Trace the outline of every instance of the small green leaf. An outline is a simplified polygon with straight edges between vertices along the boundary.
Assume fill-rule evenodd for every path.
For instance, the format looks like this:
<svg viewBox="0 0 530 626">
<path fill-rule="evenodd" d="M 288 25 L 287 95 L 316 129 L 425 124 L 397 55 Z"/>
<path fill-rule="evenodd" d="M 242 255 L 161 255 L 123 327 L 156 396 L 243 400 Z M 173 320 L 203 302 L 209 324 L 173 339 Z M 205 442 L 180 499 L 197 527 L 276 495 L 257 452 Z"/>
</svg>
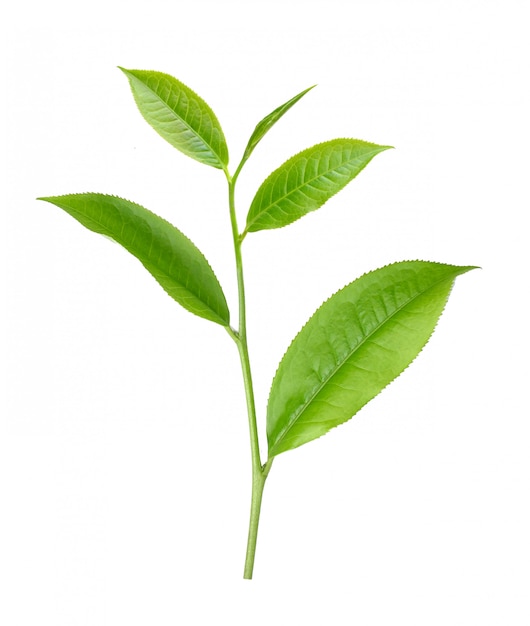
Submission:
<svg viewBox="0 0 530 626">
<path fill-rule="evenodd" d="M 228 163 L 228 150 L 225 138 L 219 122 L 211 108 L 193 91 L 174 77 L 160 72 L 140 70 L 127 70 L 120 67 L 129 80 L 136 103 L 143 117 L 154 129 L 159 134 L 173 146 L 192 158 L 219 169 L 225 169 Z"/>
<path fill-rule="evenodd" d="M 192 313 L 225 326 L 229 326 L 229 312 L 223 291 L 214 273 L 204 256 L 186 236 L 171 224 L 138 204 L 114 196 L 92 193 L 39 198 L 60 207 L 91 231 L 107 236 L 120 244 L 139 260 L 172 298 Z"/>
<path fill-rule="evenodd" d="M 282 227 L 319 208 L 336 193 L 342 189 L 379 153 L 391 147 L 384 146 L 353 139 L 336 139 L 318 144 L 295 155 L 270 174 L 257 191 L 249 210 L 245 232 L 251 232 Z"/>
<path fill-rule="evenodd" d="M 240 167 L 245 163 L 259 142 L 264 136 L 281 117 L 309 91 L 315 87 L 313 85 L 295 96 L 287 102 L 283 104 L 260 121 L 256 126 L 250 138 L 241 162 Z"/>
<path fill-rule="evenodd" d="M 428 341 L 443 310 L 456 277 L 474 268 L 470 266 L 462 267 L 422 261 L 408 261 L 393 264 L 368 273 L 351 283 L 335 294 L 316 311 L 291 344 L 281 362 L 272 384 L 267 410 L 267 430 L 269 458 L 320 437 L 334 427 L 348 420 L 395 378 L 412 362 Z"/>
</svg>

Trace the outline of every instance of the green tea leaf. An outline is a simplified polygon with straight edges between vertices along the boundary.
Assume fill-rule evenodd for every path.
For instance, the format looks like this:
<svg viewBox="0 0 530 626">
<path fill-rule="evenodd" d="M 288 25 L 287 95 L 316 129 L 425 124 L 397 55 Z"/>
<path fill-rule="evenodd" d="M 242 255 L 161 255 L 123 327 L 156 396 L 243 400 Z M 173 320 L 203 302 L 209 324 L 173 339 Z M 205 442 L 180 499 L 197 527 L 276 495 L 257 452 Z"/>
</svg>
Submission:
<svg viewBox="0 0 530 626">
<path fill-rule="evenodd" d="M 88 229 L 111 238 L 120 244 L 139 260 L 172 298 L 192 313 L 225 326 L 229 326 L 229 313 L 224 294 L 216 277 L 204 256 L 186 236 L 171 224 L 138 204 L 114 196 L 92 193 L 39 198 L 63 209 Z"/>
<path fill-rule="evenodd" d="M 309 91 L 315 87 L 313 85 L 295 96 L 287 102 L 283 104 L 268 115 L 257 124 L 250 138 L 244 153 L 240 166 L 240 169 L 249 157 L 259 142 L 264 136 L 281 117 Z"/>
<path fill-rule="evenodd" d="M 225 138 L 219 122 L 211 108 L 193 91 L 174 77 L 160 72 L 119 68 L 128 77 L 135 101 L 143 117 L 154 129 L 159 134 L 173 146 L 192 158 L 219 169 L 225 169 L 228 163 L 228 150 Z"/>
<path fill-rule="evenodd" d="M 251 204 L 244 233 L 286 226 L 308 213 L 321 207 L 326 201 L 343 188 L 379 153 L 390 148 L 354 139 L 337 139 L 318 144 L 295 155 L 268 176 L 259 188 Z"/>
<path fill-rule="evenodd" d="M 456 277 L 474 268 L 419 261 L 396 263 L 368 273 L 351 283 L 335 294 L 319 308 L 292 342 L 281 362 L 272 384 L 267 411 L 267 432 L 270 458 L 321 436 L 334 427 L 348 420 L 408 366 L 427 343 L 443 310 Z"/>
</svg>

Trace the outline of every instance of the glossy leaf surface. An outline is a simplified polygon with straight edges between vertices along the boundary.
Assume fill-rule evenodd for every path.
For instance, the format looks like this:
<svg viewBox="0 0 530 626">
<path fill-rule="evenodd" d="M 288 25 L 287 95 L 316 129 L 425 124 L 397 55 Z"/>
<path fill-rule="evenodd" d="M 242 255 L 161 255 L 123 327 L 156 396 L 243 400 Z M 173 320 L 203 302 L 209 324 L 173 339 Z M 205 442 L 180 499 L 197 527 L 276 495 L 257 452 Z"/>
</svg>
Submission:
<svg viewBox="0 0 530 626">
<path fill-rule="evenodd" d="M 255 128 L 248 142 L 242 161 L 241 166 L 249 157 L 259 142 L 264 136 L 279 120 L 283 115 L 307 93 L 315 86 L 311 86 L 295 96 L 291 99 L 277 108 L 258 123 Z"/>
<path fill-rule="evenodd" d="M 192 90 L 174 77 L 160 72 L 140 70 L 128 70 L 120 68 L 128 78 L 137 105 L 142 115 L 155 131 L 173 146 L 192 158 L 216 168 L 223 169 L 228 163 L 228 151 L 226 141 L 219 122 L 211 108 Z"/>
<path fill-rule="evenodd" d="M 390 148 L 354 139 L 337 139 L 318 144 L 295 155 L 270 174 L 257 191 L 249 210 L 245 232 L 251 232 L 282 227 L 319 208 L 336 193 L 342 189 L 379 153 Z"/>
<path fill-rule="evenodd" d="M 455 278 L 473 268 L 418 261 L 396 263 L 368 273 L 351 283 L 335 294 L 319 308 L 295 338 L 283 358 L 273 381 L 268 404 L 267 432 L 270 457 L 294 448 L 319 437 L 334 427 L 348 420 L 410 364 L 426 344 L 444 308 Z"/>
<path fill-rule="evenodd" d="M 170 296 L 185 308 L 196 315 L 223 325 L 229 325 L 229 313 L 224 294 L 218 281 L 206 259 L 194 244 L 181 232 L 168 222 L 138 204 L 113 196 L 91 193 L 40 198 L 63 209 L 88 229 L 111 238 L 120 244 L 139 260 Z"/>
</svg>

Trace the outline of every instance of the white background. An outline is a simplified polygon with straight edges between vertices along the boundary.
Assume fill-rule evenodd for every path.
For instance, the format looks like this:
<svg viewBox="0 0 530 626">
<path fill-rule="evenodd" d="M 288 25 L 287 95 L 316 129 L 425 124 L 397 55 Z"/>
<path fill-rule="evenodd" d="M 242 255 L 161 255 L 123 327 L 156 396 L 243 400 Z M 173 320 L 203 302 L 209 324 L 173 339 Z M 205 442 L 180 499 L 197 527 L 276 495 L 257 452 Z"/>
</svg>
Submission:
<svg viewBox="0 0 530 626">
<path fill-rule="evenodd" d="M 2 385 L 0 427 L 0 624 L 7 626 L 73 626 L 203 624 L 415 626 L 529 624 L 530 555 L 528 361 L 528 76 L 529 45 L 525 2 L 458 1 L 272 2 L 101 2 L 61 4 L 53 1 L 2 10 L 2 98 Z M 396 260 L 416 258 L 483 267 L 458 279 L 433 340 L 406 373 L 345 426 L 276 460 L 266 488 L 253 582 L 241 580 L 250 492 L 250 466 L 243 392 L 236 349 L 222 328 L 187 313 L 166 296 L 141 265 L 116 245 L 89 232 L 54 206 L 35 201 L 35 197 L 93 190 L 127 197 L 170 219 L 200 247 L 215 268 L 236 318 L 236 289 L 223 173 L 186 158 L 158 137 L 140 117 L 119 66 L 168 72 L 195 89 L 216 112 L 228 137 L 232 172 L 256 122 L 310 84 L 319 84 L 266 136 L 243 171 L 237 199 L 241 224 L 255 189 L 271 170 L 300 149 L 337 136 L 350 136 L 397 147 L 378 156 L 355 181 L 323 208 L 284 229 L 250 234 L 244 246 L 250 338 L 261 433 L 270 381 L 288 343 L 321 301 L 363 272 Z"/>
</svg>

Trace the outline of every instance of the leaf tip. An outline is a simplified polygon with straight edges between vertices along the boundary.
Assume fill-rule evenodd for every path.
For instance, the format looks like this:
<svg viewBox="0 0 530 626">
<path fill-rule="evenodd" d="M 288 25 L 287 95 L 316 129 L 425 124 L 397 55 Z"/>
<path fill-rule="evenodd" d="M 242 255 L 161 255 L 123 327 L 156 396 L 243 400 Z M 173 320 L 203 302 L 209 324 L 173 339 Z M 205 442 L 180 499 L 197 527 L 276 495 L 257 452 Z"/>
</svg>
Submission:
<svg viewBox="0 0 530 626">
<path fill-rule="evenodd" d="M 132 71 L 125 68 L 121 66 L 117 66 L 118 69 L 129 79 L 131 79 L 132 73 Z"/>
<path fill-rule="evenodd" d="M 459 266 L 458 269 L 460 270 L 459 273 L 460 275 L 476 269 L 483 269 L 479 266 Z"/>
</svg>

